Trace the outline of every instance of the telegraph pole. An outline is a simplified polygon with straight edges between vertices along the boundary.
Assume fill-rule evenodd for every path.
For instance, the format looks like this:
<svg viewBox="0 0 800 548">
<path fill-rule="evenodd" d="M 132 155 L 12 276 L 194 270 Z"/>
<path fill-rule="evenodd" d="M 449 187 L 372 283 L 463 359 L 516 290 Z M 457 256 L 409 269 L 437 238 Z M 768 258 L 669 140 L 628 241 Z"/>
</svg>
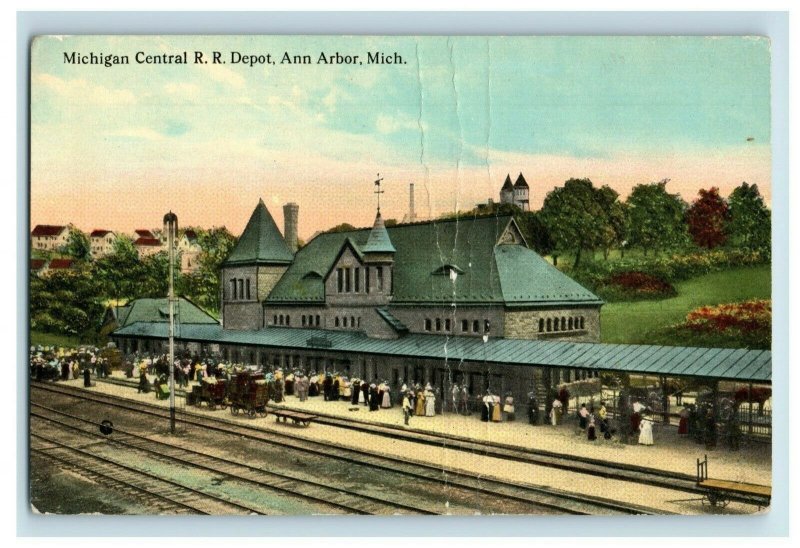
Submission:
<svg viewBox="0 0 800 548">
<path fill-rule="evenodd" d="M 175 242 L 177 235 L 177 216 L 170 211 L 164 218 L 164 229 L 168 239 L 169 273 L 168 305 L 169 313 L 169 378 L 170 398 L 169 402 L 170 412 L 170 431 L 173 435 L 176 429 L 175 425 L 176 421 L 175 412 L 175 380 L 174 363 L 175 359 L 174 338 L 174 305 L 175 301 L 174 292 L 174 272 Z"/>
</svg>

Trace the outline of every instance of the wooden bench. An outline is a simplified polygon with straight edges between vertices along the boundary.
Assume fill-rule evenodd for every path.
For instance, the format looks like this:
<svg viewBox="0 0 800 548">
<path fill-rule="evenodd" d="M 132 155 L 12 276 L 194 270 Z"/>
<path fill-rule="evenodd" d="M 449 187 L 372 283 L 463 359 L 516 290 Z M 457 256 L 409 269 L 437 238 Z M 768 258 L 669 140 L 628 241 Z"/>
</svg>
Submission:
<svg viewBox="0 0 800 548">
<path fill-rule="evenodd" d="M 305 427 L 309 426 L 311 422 L 317 418 L 317 416 L 309 414 L 302 413 L 286 410 L 278 409 L 274 409 L 270 411 L 276 418 L 276 422 L 280 422 L 282 420 L 285 424 L 289 418 L 295 424 L 301 424 Z"/>
<path fill-rule="evenodd" d="M 769 506 L 771 501 L 771 486 L 708 478 L 708 460 L 706 454 L 704 460 L 697 459 L 697 486 L 705 491 L 703 502 L 708 501 L 710 505 L 725 507 L 732 499 L 757 505 L 759 509 Z"/>
</svg>

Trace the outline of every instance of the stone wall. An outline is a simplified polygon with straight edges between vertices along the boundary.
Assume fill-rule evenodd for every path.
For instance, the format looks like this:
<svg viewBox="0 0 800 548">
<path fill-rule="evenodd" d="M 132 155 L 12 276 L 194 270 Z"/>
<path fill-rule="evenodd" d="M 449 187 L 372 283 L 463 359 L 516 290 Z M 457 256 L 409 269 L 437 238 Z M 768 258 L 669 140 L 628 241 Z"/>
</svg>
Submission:
<svg viewBox="0 0 800 548">
<path fill-rule="evenodd" d="M 600 342 L 600 307 L 583 308 L 557 308 L 533 310 L 524 310 L 508 309 L 505 313 L 505 334 L 506 338 L 523 339 L 562 339 L 579 342 Z M 584 327 L 579 326 L 582 318 Z M 562 330 L 562 324 L 567 328 Z M 556 330 L 556 321 L 559 322 Z"/>
<path fill-rule="evenodd" d="M 498 306 L 432 306 L 392 305 L 389 309 L 394 316 L 409 328 L 410 332 L 431 334 L 483 337 L 485 321 L 489 321 L 489 336 L 500 337 L 504 334 L 504 316 L 502 307 Z M 431 320 L 431 330 L 426 330 L 426 320 Z M 462 330 L 463 320 L 467 320 L 467 331 Z M 450 330 L 446 331 L 446 322 L 449 318 L 450 322 Z M 478 331 L 474 331 L 474 321 L 478 321 Z M 436 330 L 438 318 L 440 329 Z"/>
</svg>

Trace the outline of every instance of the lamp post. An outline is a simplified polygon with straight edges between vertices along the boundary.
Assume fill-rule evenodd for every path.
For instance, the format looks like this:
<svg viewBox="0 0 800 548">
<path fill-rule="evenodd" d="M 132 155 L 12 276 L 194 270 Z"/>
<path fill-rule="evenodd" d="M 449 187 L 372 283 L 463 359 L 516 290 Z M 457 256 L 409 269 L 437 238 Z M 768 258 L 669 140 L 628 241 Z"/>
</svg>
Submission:
<svg viewBox="0 0 800 548">
<path fill-rule="evenodd" d="M 175 434 L 175 381 L 174 362 L 175 358 L 174 347 L 174 268 L 175 246 L 178 227 L 177 216 L 171 211 L 164 216 L 164 231 L 166 235 L 168 244 L 169 268 L 169 281 L 168 298 L 169 320 L 169 379 L 170 397 L 169 401 L 170 413 L 170 433 Z"/>
</svg>

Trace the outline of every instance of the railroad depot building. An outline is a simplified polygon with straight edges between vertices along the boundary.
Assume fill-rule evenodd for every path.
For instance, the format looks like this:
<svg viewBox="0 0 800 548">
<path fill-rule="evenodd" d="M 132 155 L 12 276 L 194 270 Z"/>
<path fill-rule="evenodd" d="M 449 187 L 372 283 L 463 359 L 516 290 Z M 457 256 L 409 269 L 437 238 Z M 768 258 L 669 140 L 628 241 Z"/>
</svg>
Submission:
<svg viewBox="0 0 800 548">
<path fill-rule="evenodd" d="M 601 300 L 530 249 L 511 215 L 428 221 L 385 227 L 379 209 L 372 228 L 319 234 L 296 252 L 297 206 L 291 203 L 283 236 L 261 200 L 221 271 L 221 321 L 213 324 L 200 314 L 185 314 L 176 328 L 176 345 L 194 352 L 218 354 L 232 362 L 310 371 L 337 371 L 360 379 L 428 383 L 447 395 L 453 383 L 466 384 L 472 396 L 490 388 L 494 393 L 512 392 L 521 402 L 532 389 L 544 397 L 543 370 L 555 370 L 557 381 L 584 379 L 605 370 L 658 375 L 694 376 L 702 370 L 709 379 L 769 383 L 771 378 L 771 352 L 757 351 L 599 344 Z M 166 352 L 167 322 L 158 305 L 134 321 L 124 321 L 111 335 L 123 352 Z"/>
</svg>

